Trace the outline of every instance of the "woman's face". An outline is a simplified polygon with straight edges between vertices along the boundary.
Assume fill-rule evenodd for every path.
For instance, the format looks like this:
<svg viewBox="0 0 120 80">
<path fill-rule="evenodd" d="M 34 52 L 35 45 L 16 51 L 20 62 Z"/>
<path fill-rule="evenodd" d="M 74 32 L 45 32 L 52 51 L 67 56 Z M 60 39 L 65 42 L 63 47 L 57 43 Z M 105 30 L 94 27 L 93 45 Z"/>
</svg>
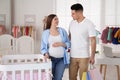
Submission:
<svg viewBox="0 0 120 80">
<path fill-rule="evenodd" d="M 52 21 L 51 25 L 57 26 L 59 22 L 58 18 L 59 17 L 55 16 Z"/>
</svg>

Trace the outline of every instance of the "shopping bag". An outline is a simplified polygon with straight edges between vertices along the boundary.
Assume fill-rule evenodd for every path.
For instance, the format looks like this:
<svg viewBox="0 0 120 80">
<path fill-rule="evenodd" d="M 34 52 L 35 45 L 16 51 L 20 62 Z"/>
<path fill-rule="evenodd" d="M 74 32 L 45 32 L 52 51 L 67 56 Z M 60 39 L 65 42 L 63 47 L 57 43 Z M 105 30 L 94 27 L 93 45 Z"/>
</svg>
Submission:
<svg viewBox="0 0 120 80">
<path fill-rule="evenodd" d="M 82 80 L 103 80 L 103 78 L 99 70 L 97 69 L 96 68 L 94 65 L 90 64 L 90 68 L 87 72 L 83 72 L 82 76 Z"/>
<path fill-rule="evenodd" d="M 82 76 L 82 80 L 92 80 L 90 76 L 90 74 L 88 70 L 87 72 L 83 72 Z"/>
<path fill-rule="evenodd" d="M 94 68 L 89 70 L 89 71 L 91 79 L 92 80 L 103 80 L 103 78 L 99 70 L 97 69 L 95 68 L 97 67 L 92 67 Z"/>
<path fill-rule="evenodd" d="M 86 76 L 87 72 L 83 72 L 82 76 L 82 80 L 86 80 Z"/>
<path fill-rule="evenodd" d="M 88 70 L 87 75 L 87 80 L 92 80 L 90 76 L 90 72 Z"/>
</svg>

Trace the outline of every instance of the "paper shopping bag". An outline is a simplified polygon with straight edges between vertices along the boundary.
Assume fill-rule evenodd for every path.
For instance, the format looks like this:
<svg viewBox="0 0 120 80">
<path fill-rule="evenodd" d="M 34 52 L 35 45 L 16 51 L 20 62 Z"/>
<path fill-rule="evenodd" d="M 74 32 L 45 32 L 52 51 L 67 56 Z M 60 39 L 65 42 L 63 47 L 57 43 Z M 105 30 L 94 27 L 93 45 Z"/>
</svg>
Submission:
<svg viewBox="0 0 120 80">
<path fill-rule="evenodd" d="M 91 79 L 94 80 L 103 80 L 103 78 L 100 72 L 101 71 L 98 71 L 94 66 L 94 68 L 89 70 Z"/>
<path fill-rule="evenodd" d="M 87 72 L 83 72 L 82 76 L 82 80 L 91 80 L 90 74 L 88 70 Z"/>
<path fill-rule="evenodd" d="M 87 72 L 83 72 L 82 76 L 82 80 L 87 80 L 86 77 Z"/>
<path fill-rule="evenodd" d="M 87 71 L 87 80 L 91 80 L 90 73 L 91 72 Z"/>
</svg>

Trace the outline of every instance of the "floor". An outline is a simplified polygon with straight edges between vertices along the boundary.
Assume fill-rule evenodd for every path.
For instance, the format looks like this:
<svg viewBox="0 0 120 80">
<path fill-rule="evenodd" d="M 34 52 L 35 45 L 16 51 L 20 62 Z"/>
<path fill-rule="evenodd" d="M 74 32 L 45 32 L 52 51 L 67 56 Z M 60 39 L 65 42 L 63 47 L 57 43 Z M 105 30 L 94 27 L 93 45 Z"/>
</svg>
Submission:
<svg viewBox="0 0 120 80">
<path fill-rule="evenodd" d="M 117 74 L 116 67 L 114 66 L 108 66 L 107 69 L 106 76 L 106 80 L 119 80 L 117 78 Z M 64 73 L 63 80 L 69 80 L 68 69 L 66 69 Z M 99 69 L 99 65 L 95 65 L 96 68 Z M 103 75 L 103 74 L 102 73 L 102 75 Z M 78 80 L 79 80 L 79 79 L 78 78 Z"/>
</svg>

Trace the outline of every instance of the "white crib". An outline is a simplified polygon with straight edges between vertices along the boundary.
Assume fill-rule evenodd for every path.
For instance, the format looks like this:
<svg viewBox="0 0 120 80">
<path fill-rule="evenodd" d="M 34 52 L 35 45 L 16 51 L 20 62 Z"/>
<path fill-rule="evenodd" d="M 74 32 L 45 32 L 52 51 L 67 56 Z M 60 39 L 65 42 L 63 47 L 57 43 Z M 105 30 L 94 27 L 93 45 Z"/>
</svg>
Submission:
<svg viewBox="0 0 120 80">
<path fill-rule="evenodd" d="M 39 54 L 34 54 L 28 55 L 29 54 L 25 55 L 6 55 L 2 57 L 2 64 L 0 66 L 0 80 L 51 80 L 51 61 L 49 60 L 47 60 L 47 63 L 44 59 L 43 55 Z"/>
</svg>

